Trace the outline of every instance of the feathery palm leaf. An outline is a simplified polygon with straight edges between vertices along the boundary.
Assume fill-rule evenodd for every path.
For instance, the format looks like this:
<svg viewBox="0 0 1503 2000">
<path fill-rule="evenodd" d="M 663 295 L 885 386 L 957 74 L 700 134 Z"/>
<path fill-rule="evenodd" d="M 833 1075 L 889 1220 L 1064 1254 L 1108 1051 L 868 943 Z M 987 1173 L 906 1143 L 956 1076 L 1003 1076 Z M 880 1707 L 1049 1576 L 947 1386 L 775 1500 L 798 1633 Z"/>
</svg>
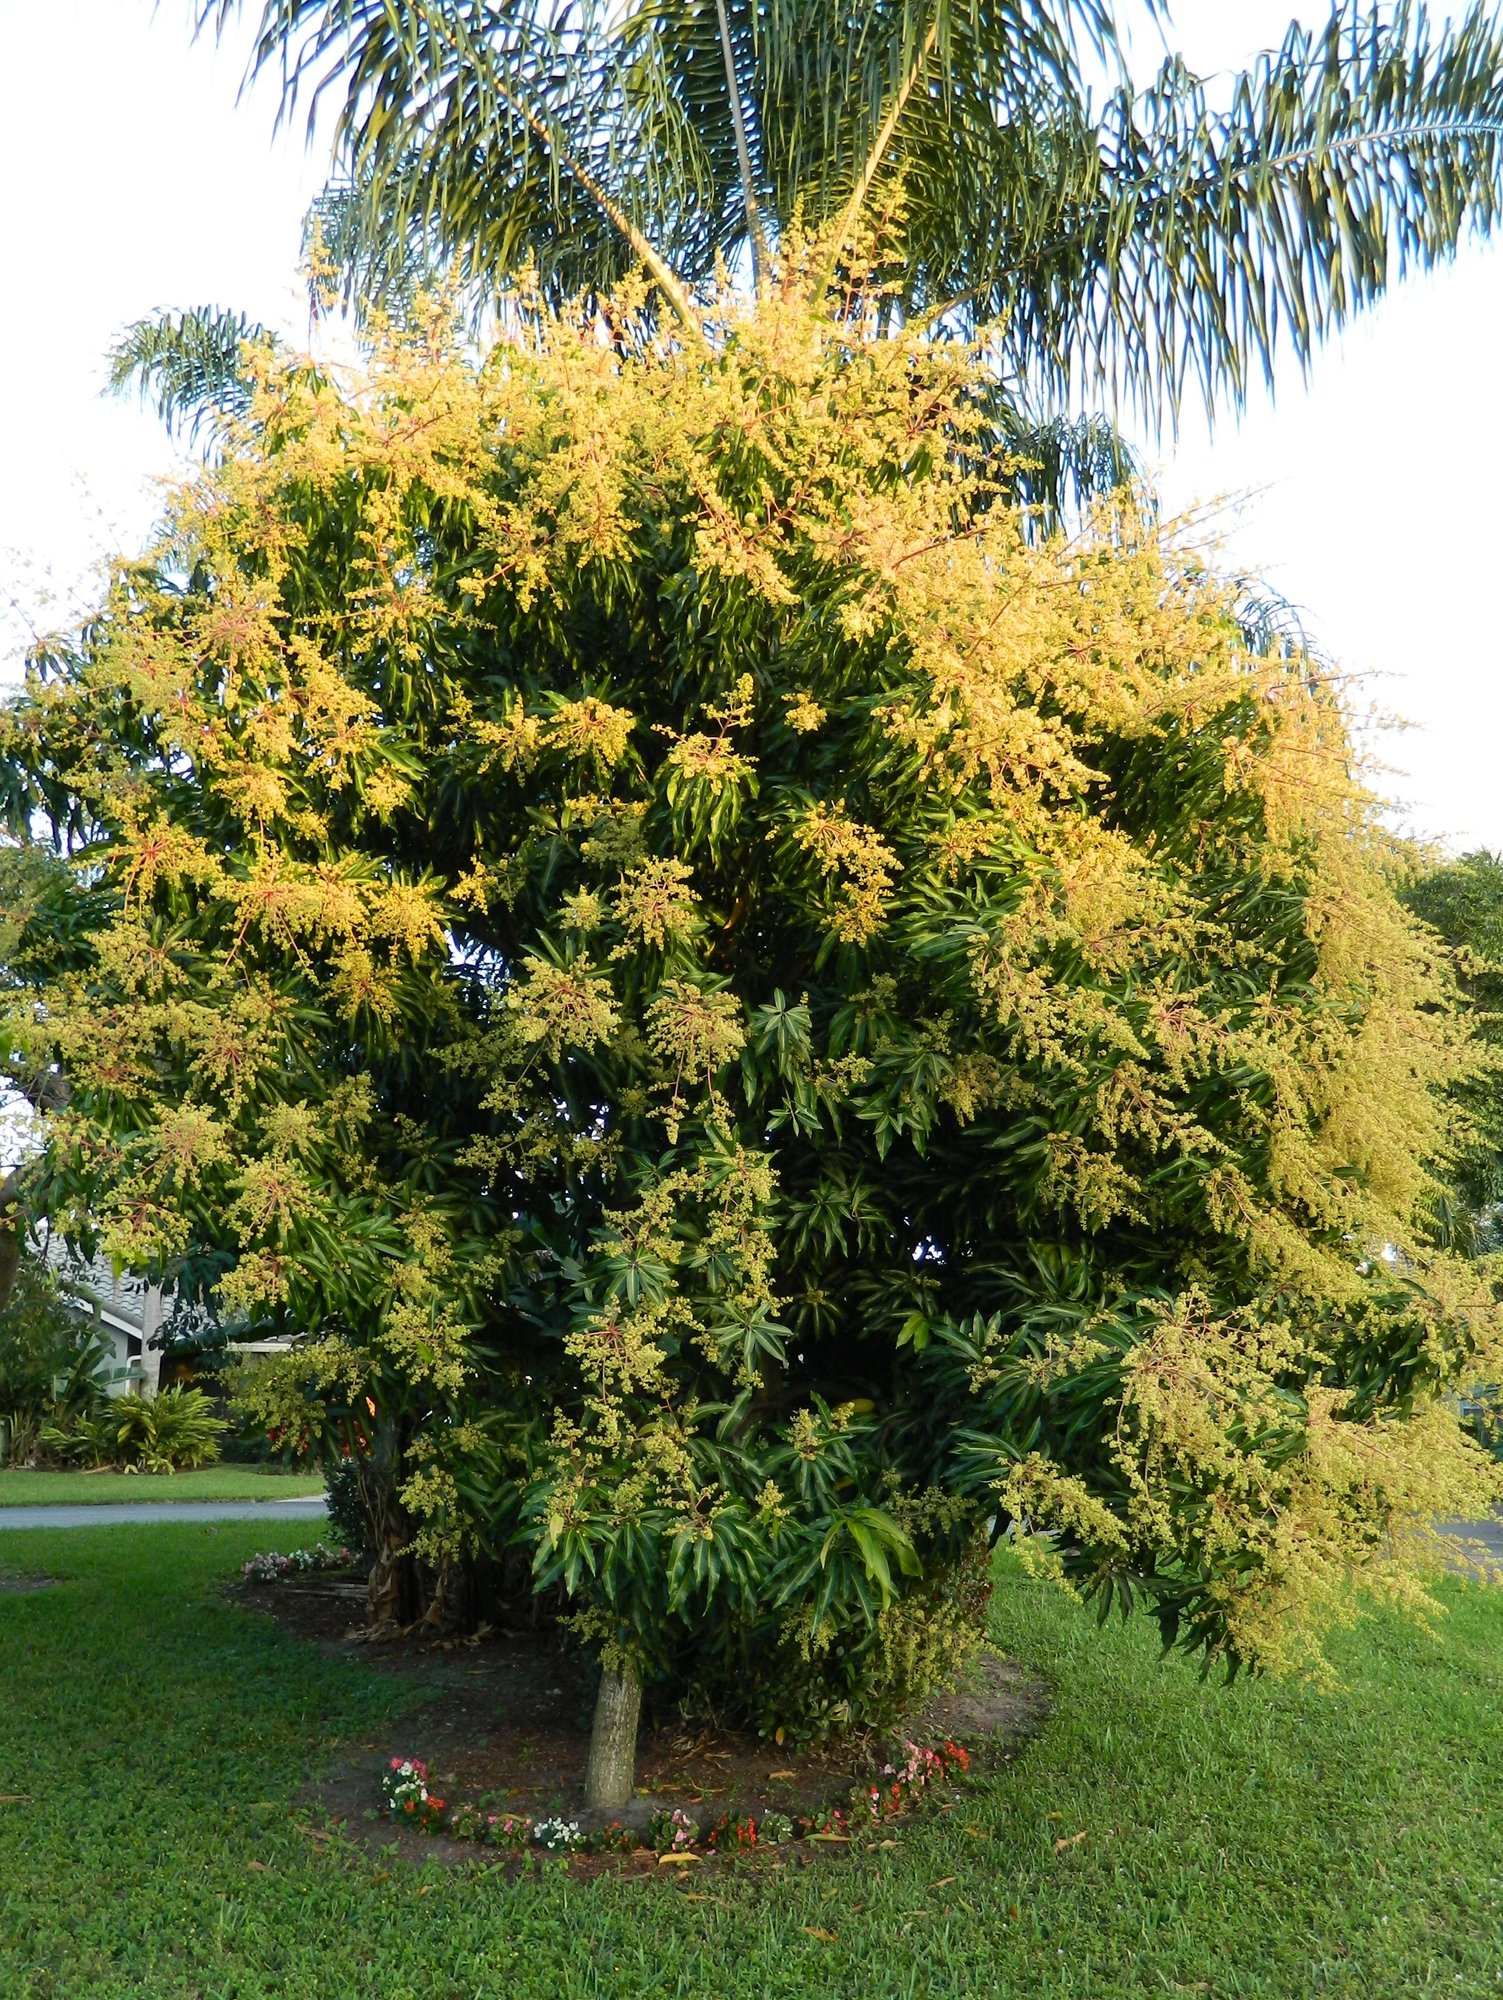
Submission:
<svg viewBox="0 0 1503 2000">
<path fill-rule="evenodd" d="M 150 403 L 169 428 L 195 442 L 206 431 L 217 434 L 225 418 L 243 415 L 250 406 L 252 385 L 243 364 L 246 346 L 280 347 L 275 335 L 245 315 L 210 307 L 146 317 L 129 325 L 109 354 L 108 389 L 120 397 L 135 391 L 143 402 Z"/>
<path fill-rule="evenodd" d="M 1449 256 L 1468 232 L 1490 233 L 1503 203 L 1503 29 L 1485 4 L 1436 33 L 1420 0 L 1373 8 L 1340 0 L 1323 29 L 1294 28 L 1218 99 L 1176 58 L 1141 92 L 1130 84 L 1112 0 L 869 0 L 854 9 L 796 0 L 263 0 L 253 66 L 281 66 L 285 111 L 333 92 L 347 197 L 342 238 L 347 270 L 378 291 L 417 259 L 486 289 L 530 259 L 555 296 L 605 286 L 640 262 L 683 316 L 721 259 L 737 270 L 800 225 L 850 228 L 858 207 L 901 209 L 901 251 L 892 274 L 902 310 L 995 327 L 1004 369 L 1052 400 L 1114 386 L 1150 412 L 1172 414 L 1192 390 L 1209 405 L 1240 399 L 1284 343 L 1300 358 L 1411 265 Z M 241 0 L 203 0 L 202 20 L 222 29 Z M 1090 74 L 1109 85 L 1098 105 Z"/>
</svg>

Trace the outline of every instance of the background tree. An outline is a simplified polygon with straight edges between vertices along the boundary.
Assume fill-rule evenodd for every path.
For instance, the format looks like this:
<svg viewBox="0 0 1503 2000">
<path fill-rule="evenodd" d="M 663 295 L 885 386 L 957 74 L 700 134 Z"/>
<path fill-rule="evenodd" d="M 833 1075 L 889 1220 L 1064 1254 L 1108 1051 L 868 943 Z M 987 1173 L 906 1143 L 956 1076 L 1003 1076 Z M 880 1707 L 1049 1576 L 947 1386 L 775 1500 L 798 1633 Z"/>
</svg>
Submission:
<svg viewBox="0 0 1503 2000">
<path fill-rule="evenodd" d="M 14 841 L 0 841 L 0 1075 L 13 1101 L 24 1103 L 33 1113 L 45 1114 L 65 1107 L 70 1093 L 67 1080 L 54 1065 L 33 1063 L 24 1048 L 11 1043 L 7 1036 L 2 1002 L 7 993 L 38 985 L 65 960 L 70 936 L 88 921 L 87 907 L 53 850 L 33 840 L 26 810 L 27 786 L 20 768 L 0 767 L 0 796 L 6 824 L 17 831 Z M 0 1173 L 0 1314 L 6 1310 L 22 1271 L 29 1226 L 39 1213 L 36 1192 L 46 1169 L 40 1155 L 26 1154 L 25 1143 L 18 1135 L 17 1148 L 25 1155 Z"/>
<path fill-rule="evenodd" d="M 1420 870 L 1404 889 L 1404 901 L 1456 951 L 1458 977 L 1469 1004 L 1478 1037 L 1493 1054 L 1494 1061 L 1479 1074 L 1458 1085 L 1455 1096 L 1459 1116 L 1455 1159 L 1438 1210 L 1439 1227 L 1445 1238 L 1471 1254 L 1491 1254 L 1503 1247 L 1499 1222 L 1503 1212 L 1503 1086 L 1499 1052 L 1503 1050 L 1503 858 L 1480 849 L 1455 861 Z"/>
<path fill-rule="evenodd" d="M 811 1732 L 891 1712 L 952 1668 L 978 1630 L 989 1521 L 1063 1530 L 1065 1567 L 1106 1605 L 1143 1602 L 1173 1638 L 1230 1663 L 1299 1659 L 1352 1581 L 1408 1592 L 1434 1517 L 1485 1505 L 1497 1476 L 1457 1427 L 1449 1387 L 1494 1365 L 1497 1323 L 1487 1283 L 1430 1237 L 1446 1090 L 1469 1069 L 1437 948 L 1400 907 L 1335 697 L 1295 650 L 1250 647 L 1236 594 L 1125 502 L 1072 541 L 1030 539 L 997 447 L 988 356 L 891 325 L 880 289 L 832 321 L 795 289 L 750 311 L 720 301 L 714 346 L 655 338 L 641 291 L 572 320 L 520 295 L 505 339 L 476 361 L 430 311 L 341 385 L 261 352 L 247 411 L 87 630 L 43 652 L 0 733 L 14 835 L 51 827 L 69 921 L 21 913 L 3 1022 L 10 1060 L 71 1083 L 52 1115 L 39 1200 L 135 1269 L 165 1269 L 190 1246 L 232 1257 L 225 1308 L 278 1313 L 305 1338 L 257 1390 L 265 1420 L 344 1444 L 371 1476 L 377 1620 L 453 1619 L 481 1584 L 544 1591 L 604 1662 L 598 1795 L 620 1791 L 640 1686 L 694 1687 L 761 1728 Z"/>
</svg>

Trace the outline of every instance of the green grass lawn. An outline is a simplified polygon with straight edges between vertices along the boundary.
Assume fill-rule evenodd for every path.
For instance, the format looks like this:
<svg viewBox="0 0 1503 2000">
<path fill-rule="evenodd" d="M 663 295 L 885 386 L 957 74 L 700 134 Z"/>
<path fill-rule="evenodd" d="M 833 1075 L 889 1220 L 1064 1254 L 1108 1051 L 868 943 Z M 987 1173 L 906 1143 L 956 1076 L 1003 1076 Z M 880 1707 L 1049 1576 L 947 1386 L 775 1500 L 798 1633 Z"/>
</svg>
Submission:
<svg viewBox="0 0 1503 2000">
<path fill-rule="evenodd" d="M 301 1538 L 240 1522 L 6 1535 L 0 1566 L 63 1578 L 58 1590 L 0 1597 L 0 1793 L 31 1796 L 0 1808 L 0 1994 L 43 2000 L 145 1995 L 181 2000 L 364 1996 L 366 2000 L 791 2000 L 843 1996 L 1114 2000 L 1164 1994 L 1398 2000 L 1410 1994 L 1497 1995 L 1503 1987 L 1503 1597 L 1457 1582 L 1440 1642 L 1385 1617 L 1341 1641 L 1342 1693 L 1273 1685 L 1204 1686 L 1184 1663 L 1160 1664 L 1150 1633 L 1095 1625 L 1045 1586 L 1004 1579 L 995 1611 L 999 1641 L 1049 1674 L 1057 1707 L 1042 1734 L 1005 1774 L 967 1789 L 956 1812 L 904 1825 L 899 1845 L 776 1876 L 707 1872 L 696 1883 L 572 1882 L 556 1872 L 510 1884 L 499 1871 L 395 1868 L 336 1841 L 318 1851 L 294 1798 L 307 1773 L 381 1735 L 414 1696 L 359 1661 L 324 1656 L 220 1598 L 219 1581 L 254 1548 Z"/>
<path fill-rule="evenodd" d="M 70 1505 L 126 1501 L 171 1500 L 256 1500 L 293 1498 L 323 1492 L 322 1476 L 307 1476 L 244 1466 L 227 1465 L 171 1474 L 53 1471 L 26 1469 L 0 1469 L 0 1508 L 11 1506 Z"/>
</svg>

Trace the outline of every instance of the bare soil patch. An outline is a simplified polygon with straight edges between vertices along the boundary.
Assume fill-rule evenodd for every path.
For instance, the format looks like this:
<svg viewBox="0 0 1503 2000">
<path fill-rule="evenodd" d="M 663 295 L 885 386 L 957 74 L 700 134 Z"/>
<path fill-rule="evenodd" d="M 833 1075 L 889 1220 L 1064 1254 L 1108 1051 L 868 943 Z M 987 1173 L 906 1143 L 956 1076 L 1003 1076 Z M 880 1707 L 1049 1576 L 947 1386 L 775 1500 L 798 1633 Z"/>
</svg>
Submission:
<svg viewBox="0 0 1503 2000">
<path fill-rule="evenodd" d="M 12 1576 L 0 1576 L 0 1595 L 20 1595 L 31 1594 L 58 1587 L 60 1579 L 39 1575 Z"/>
<path fill-rule="evenodd" d="M 462 1800 L 535 1819 L 558 1813 L 590 1830 L 604 1816 L 587 1814 L 581 1804 L 595 1689 L 590 1667 L 547 1632 L 497 1632 L 455 1645 L 412 1634 L 392 1642 L 367 1643 L 357 1628 L 364 1588 L 347 1580 L 312 1577 L 263 1586 L 236 1585 L 231 1595 L 304 1639 L 408 1682 L 421 1703 L 386 1737 L 368 1742 L 305 1791 L 304 1804 L 350 1839 L 414 1860 L 498 1862 L 498 1852 L 412 1833 L 378 1816 L 380 1773 L 391 1756 L 420 1755 L 429 1765 L 431 1787 L 451 1802 Z M 645 1720 L 639 1751 L 636 1798 L 614 1818 L 641 1829 L 655 1811 L 680 1807 L 705 1824 L 726 1814 L 807 1813 L 844 1800 L 852 1784 L 871 1770 L 872 1744 L 850 1739 L 797 1752 L 762 1739 L 707 1727 L 691 1727 L 670 1715 Z M 990 1652 L 982 1654 L 962 1685 L 931 1700 L 908 1724 L 906 1733 L 925 1745 L 952 1739 L 966 1748 L 978 1773 L 1007 1762 L 1041 1724 L 1049 1705 L 1042 1681 L 1022 1666 Z M 581 1856 L 570 1866 L 589 1874 L 625 1865 L 613 1856 Z M 813 1858 L 802 1851 L 782 1850 L 784 1860 Z"/>
</svg>

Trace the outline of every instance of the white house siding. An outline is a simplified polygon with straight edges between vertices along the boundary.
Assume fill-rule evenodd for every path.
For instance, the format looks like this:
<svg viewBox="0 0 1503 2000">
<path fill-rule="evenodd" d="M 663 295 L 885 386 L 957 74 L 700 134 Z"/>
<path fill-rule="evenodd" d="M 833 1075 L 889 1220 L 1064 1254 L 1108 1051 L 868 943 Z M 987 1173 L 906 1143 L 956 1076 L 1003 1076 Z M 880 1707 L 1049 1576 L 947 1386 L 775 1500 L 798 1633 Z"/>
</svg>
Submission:
<svg viewBox="0 0 1503 2000">
<path fill-rule="evenodd" d="M 136 1392 L 149 1397 L 157 1392 L 163 1354 L 150 1344 L 171 1306 L 171 1295 L 133 1275 L 115 1272 L 107 1260 L 98 1257 L 88 1262 L 71 1253 L 59 1239 L 49 1236 L 37 1246 L 72 1294 L 89 1310 L 102 1336 L 111 1344 L 117 1369 L 123 1371 L 109 1384 L 112 1393 Z"/>
</svg>

